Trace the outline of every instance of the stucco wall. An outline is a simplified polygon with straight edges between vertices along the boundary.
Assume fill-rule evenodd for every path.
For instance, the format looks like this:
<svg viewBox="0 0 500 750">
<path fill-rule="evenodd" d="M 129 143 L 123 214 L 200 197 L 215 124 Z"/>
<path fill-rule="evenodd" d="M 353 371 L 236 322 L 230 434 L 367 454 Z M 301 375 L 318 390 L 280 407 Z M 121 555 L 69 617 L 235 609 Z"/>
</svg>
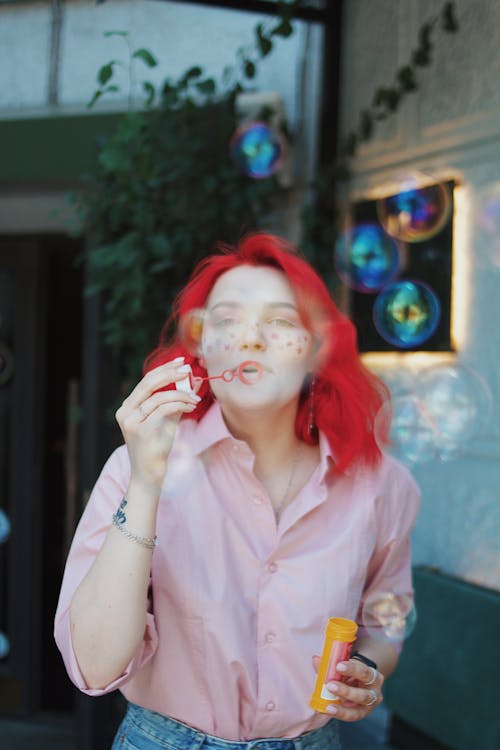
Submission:
<svg viewBox="0 0 500 750">
<path fill-rule="evenodd" d="M 500 327 L 497 322 L 500 311 L 500 221 L 485 221 L 489 202 L 499 193 L 500 177 L 500 91 L 498 85 L 500 62 L 500 4 L 494 0 L 455 0 L 460 29 L 453 36 L 436 30 L 433 64 L 419 73 L 419 91 L 409 96 L 395 117 L 379 125 L 373 140 L 359 151 L 354 164 L 354 176 L 349 187 L 349 199 L 390 193 L 408 178 L 424 173 L 437 180 L 454 176 L 460 184 L 455 213 L 454 244 L 456 283 L 453 305 L 461 322 L 454 361 L 471 366 L 487 381 L 493 396 L 493 411 L 488 427 L 466 444 L 461 458 L 446 463 L 435 461 L 416 465 L 413 470 L 423 492 L 422 508 L 414 532 L 414 562 L 434 565 L 470 581 L 500 589 Z M 391 84 L 395 71 L 410 59 L 411 50 L 416 47 L 418 29 L 443 6 L 427 0 L 350 0 L 345 5 L 342 93 L 342 126 L 345 133 L 354 126 L 359 111 L 369 103 L 377 86 Z M 370 358 L 366 360 L 380 372 L 389 370 L 393 378 L 406 365 L 418 372 L 424 360 L 402 353 L 392 358 Z"/>
</svg>

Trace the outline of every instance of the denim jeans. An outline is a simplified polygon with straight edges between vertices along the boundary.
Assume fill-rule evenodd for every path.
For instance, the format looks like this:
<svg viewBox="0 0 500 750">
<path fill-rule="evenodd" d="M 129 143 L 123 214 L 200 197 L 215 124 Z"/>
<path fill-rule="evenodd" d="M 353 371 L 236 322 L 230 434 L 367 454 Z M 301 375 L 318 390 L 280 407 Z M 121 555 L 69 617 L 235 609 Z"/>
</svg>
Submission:
<svg viewBox="0 0 500 750">
<path fill-rule="evenodd" d="M 341 750 L 338 734 L 338 722 L 333 718 L 323 727 L 303 734 L 293 739 L 271 738 L 257 739 L 245 742 L 226 740 L 207 734 L 175 720 L 131 703 L 129 703 L 127 712 L 117 732 L 111 750 L 156 750 L 160 748 L 167 750 L 226 750 Z"/>
</svg>

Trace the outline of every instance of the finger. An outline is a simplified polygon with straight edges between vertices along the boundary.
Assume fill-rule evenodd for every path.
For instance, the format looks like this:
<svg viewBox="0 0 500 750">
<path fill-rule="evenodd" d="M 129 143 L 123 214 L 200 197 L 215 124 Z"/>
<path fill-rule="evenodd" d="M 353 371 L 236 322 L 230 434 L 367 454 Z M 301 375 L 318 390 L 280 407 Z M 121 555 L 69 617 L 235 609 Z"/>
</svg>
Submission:
<svg viewBox="0 0 500 750">
<path fill-rule="evenodd" d="M 170 383 L 183 379 L 189 371 L 189 366 L 184 364 L 184 357 L 179 357 L 156 368 L 148 372 L 136 386 L 123 403 L 121 408 L 130 409 L 136 408 L 137 406 L 151 396 L 154 392 Z"/>
<path fill-rule="evenodd" d="M 314 655 L 312 658 L 312 664 L 315 671 L 317 672 L 319 668 L 320 660 L 320 656 Z"/>
<path fill-rule="evenodd" d="M 360 706 L 359 704 L 344 704 L 340 703 L 338 704 L 332 704 L 328 706 L 327 713 L 341 721 L 350 722 L 358 721 L 366 717 L 371 712 L 372 708 Z"/>
<path fill-rule="evenodd" d="M 355 687 L 342 682 L 333 681 L 327 684 L 327 688 L 331 693 L 333 697 L 339 698 L 342 702 L 347 701 L 367 707 L 373 707 L 382 701 L 382 697 L 378 690 L 373 688 L 359 687 Z"/>
<path fill-rule="evenodd" d="M 347 678 L 347 677 L 357 679 L 363 685 L 369 684 L 370 686 L 379 687 L 381 686 L 384 680 L 382 673 L 374 669 L 355 659 L 351 659 L 344 662 L 340 662 L 337 666 L 337 671 Z M 372 680 L 375 675 L 375 679 L 373 682 Z"/>
<path fill-rule="evenodd" d="M 134 411 L 134 413 L 140 413 L 142 421 L 150 415 L 160 406 L 164 404 L 175 404 L 180 405 L 181 403 L 197 405 L 201 400 L 198 395 L 184 391 L 170 390 L 166 391 L 159 391 L 155 393 L 139 405 Z"/>
<path fill-rule="evenodd" d="M 145 429 L 147 435 L 155 431 L 160 425 L 164 425 L 167 421 L 178 422 L 183 413 L 191 413 L 196 408 L 197 404 L 177 402 L 177 403 L 160 404 L 143 422 L 141 428 L 141 432 Z"/>
<path fill-rule="evenodd" d="M 187 413 L 194 411 L 201 399 L 195 394 L 189 394 L 172 390 L 159 392 L 129 412 L 126 417 L 119 422 L 124 433 L 131 433 L 136 431 L 140 425 L 149 424 L 147 425 L 152 426 L 160 421 L 165 417 Z"/>
</svg>

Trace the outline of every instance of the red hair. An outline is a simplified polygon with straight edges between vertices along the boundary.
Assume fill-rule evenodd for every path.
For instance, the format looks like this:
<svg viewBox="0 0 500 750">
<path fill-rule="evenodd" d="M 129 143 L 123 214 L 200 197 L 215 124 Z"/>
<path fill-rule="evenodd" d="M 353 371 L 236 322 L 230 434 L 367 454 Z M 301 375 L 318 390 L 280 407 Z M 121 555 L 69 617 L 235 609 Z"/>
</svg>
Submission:
<svg viewBox="0 0 500 750">
<path fill-rule="evenodd" d="M 240 265 L 269 266 L 283 272 L 294 290 L 304 324 L 312 333 L 316 344 L 319 366 L 315 374 L 314 397 L 314 420 L 319 430 L 326 435 L 336 461 L 335 472 L 341 474 L 357 461 L 374 466 L 380 458 L 380 450 L 374 436 L 375 415 L 389 396 L 384 384 L 362 365 L 358 354 L 356 331 L 353 323 L 337 309 L 323 281 L 305 259 L 286 241 L 276 236 L 262 233 L 252 233 L 242 238 L 235 248 L 220 244 L 219 253 L 204 258 L 196 267 L 188 283 L 175 300 L 173 311 L 162 329 L 159 346 L 146 358 L 143 369 L 144 373 L 178 356 L 184 356 L 187 363 L 191 364 L 194 376 L 206 377 L 206 369 L 201 366 L 197 356 L 187 350 L 178 333 L 179 321 L 192 311 L 203 307 L 217 279 L 224 273 Z M 306 443 L 317 444 L 318 438 L 309 432 L 309 389 L 305 387 L 300 396 L 295 428 L 297 436 Z M 186 414 L 183 418 L 200 419 L 214 401 L 208 383 L 204 381 L 199 391 L 202 400 L 193 414 Z M 174 334 L 169 336 L 173 326 Z"/>
</svg>

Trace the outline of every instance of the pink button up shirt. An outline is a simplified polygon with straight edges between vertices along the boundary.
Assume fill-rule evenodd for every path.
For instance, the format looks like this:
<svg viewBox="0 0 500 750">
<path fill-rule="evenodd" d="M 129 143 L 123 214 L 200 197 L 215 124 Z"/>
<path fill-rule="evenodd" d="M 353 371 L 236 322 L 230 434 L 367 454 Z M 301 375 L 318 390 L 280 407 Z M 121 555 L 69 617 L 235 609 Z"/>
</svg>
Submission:
<svg viewBox="0 0 500 750">
<path fill-rule="evenodd" d="M 310 657 L 321 653 L 326 622 L 332 616 L 358 619 L 364 597 L 375 591 L 412 592 L 409 534 L 417 513 L 419 492 L 408 470 L 386 455 L 376 470 L 360 469 L 338 478 L 330 470 L 333 460 L 327 440 L 320 436 L 321 461 L 307 484 L 285 509 L 277 526 L 268 493 L 253 473 L 254 456 L 246 443 L 233 438 L 223 420 L 219 406 L 215 403 L 201 421 L 182 420 L 171 452 L 159 503 L 157 521 L 159 544 L 152 556 L 152 599 L 142 645 L 122 676 L 102 690 L 89 689 L 81 673 L 71 643 L 69 609 L 72 597 L 100 548 L 129 482 L 130 467 L 126 445 L 119 448 L 110 456 L 96 484 L 79 525 L 68 557 L 55 623 L 55 636 L 71 680 L 83 692 L 96 696 L 118 688 L 131 701 L 222 738 L 242 741 L 262 737 L 292 737 L 323 725 L 330 717 L 313 712 L 308 703 L 316 680 Z"/>
</svg>

